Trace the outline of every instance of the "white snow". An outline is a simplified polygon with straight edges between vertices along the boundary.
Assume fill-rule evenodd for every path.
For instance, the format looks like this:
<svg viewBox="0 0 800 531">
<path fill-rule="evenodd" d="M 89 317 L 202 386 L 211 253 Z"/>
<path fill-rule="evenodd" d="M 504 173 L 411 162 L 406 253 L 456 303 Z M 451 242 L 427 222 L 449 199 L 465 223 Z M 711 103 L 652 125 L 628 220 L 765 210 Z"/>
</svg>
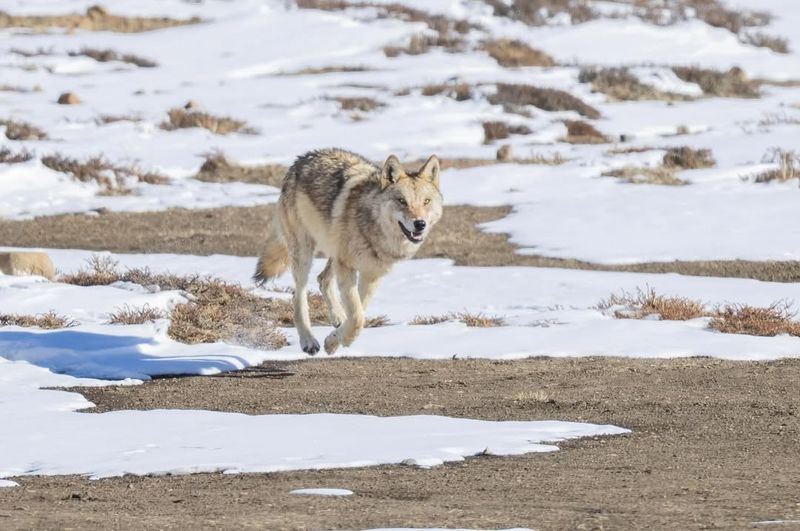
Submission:
<svg viewBox="0 0 800 531">
<path fill-rule="evenodd" d="M 19 484 L 13 481 L 7 480 L 0 480 L 0 488 L 4 488 L 13 487 L 19 486 Z"/>
<path fill-rule="evenodd" d="M 301 495 L 324 496 L 345 496 L 354 495 L 353 491 L 347 489 L 329 488 L 304 488 L 302 489 L 297 489 L 290 491 L 290 494 Z"/>
</svg>

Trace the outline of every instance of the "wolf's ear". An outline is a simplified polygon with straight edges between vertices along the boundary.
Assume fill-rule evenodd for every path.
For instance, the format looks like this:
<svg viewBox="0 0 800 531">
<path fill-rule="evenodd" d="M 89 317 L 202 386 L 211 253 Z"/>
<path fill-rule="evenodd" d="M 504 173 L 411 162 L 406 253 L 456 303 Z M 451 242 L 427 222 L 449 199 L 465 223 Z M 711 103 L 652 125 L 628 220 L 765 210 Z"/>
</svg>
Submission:
<svg viewBox="0 0 800 531">
<path fill-rule="evenodd" d="M 381 182 L 382 188 L 386 188 L 388 185 L 396 183 L 397 181 L 406 176 L 405 170 L 399 160 L 395 155 L 390 155 L 386 160 L 383 167 L 381 175 Z"/>
<path fill-rule="evenodd" d="M 434 186 L 439 187 L 439 182 L 440 164 L 436 155 L 431 155 L 419 171 L 419 178 L 425 179 L 431 182 Z"/>
</svg>

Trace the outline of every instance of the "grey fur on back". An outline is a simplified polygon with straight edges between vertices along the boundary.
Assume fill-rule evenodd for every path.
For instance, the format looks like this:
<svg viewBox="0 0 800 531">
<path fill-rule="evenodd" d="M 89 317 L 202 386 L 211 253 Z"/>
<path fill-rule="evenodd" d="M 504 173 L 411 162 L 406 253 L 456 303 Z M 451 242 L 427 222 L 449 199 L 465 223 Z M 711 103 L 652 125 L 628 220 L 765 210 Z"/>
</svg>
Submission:
<svg viewBox="0 0 800 531">
<path fill-rule="evenodd" d="M 377 175 L 381 169 L 372 162 L 357 154 L 337 148 L 327 148 L 309 152 L 297 158 L 288 171 L 284 189 L 294 187 L 308 196 L 314 204 L 325 216 L 330 217 L 335 201 L 348 179 L 357 175 L 362 176 L 366 173 Z"/>
</svg>

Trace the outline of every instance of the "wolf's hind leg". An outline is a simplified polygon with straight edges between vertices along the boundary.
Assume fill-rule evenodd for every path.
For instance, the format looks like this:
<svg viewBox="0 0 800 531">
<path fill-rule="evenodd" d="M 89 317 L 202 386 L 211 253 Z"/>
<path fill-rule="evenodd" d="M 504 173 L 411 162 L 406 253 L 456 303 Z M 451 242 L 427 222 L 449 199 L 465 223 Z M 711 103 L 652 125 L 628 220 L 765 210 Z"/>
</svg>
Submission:
<svg viewBox="0 0 800 531">
<path fill-rule="evenodd" d="M 346 320 L 325 338 L 325 349 L 328 354 L 333 354 L 340 345 L 349 346 L 359 334 L 364 325 L 365 320 L 357 283 L 357 271 L 338 262 L 334 266 L 339 289 L 346 314 Z"/>
<path fill-rule="evenodd" d="M 333 259 L 329 259 L 324 269 L 317 277 L 321 293 L 328 309 L 329 319 L 332 326 L 337 327 L 341 325 L 345 319 L 345 314 L 336 291 L 336 287 L 332 282 L 334 275 Z"/>
<path fill-rule="evenodd" d="M 294 306 L 294 319 L 303 351 L 312 355 L 316 354 L 320 348 L 318 341 L 314 338 L 311 329 L 307 293 L 308 279 L 312 263 L 314 250 L 314 242 L 307 234 L 302 236 L 290 238 L 290 243 L 292 267 L 292 273 L 295 281 Z"/>
</svg>

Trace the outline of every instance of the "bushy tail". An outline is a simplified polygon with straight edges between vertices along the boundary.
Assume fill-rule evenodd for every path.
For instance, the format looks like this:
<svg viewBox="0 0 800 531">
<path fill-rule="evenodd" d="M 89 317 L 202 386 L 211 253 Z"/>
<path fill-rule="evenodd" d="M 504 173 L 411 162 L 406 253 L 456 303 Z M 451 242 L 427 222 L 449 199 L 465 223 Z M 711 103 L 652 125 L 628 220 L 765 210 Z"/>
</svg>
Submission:
<svg viewBox="0 0 800 531">
<path fill-rule="evenodd" d="M 269 231 L 263 251 L 257 263 L 256 270 L 253 276 L 253 280 L 259 285 L 261 285 L 285 272 L 288 268 L 289 262 L 289 251 L 280 218 L 279 211 L 281 207 L 279 203 L 276 209 L 271 222 Z"/>
</svg>

